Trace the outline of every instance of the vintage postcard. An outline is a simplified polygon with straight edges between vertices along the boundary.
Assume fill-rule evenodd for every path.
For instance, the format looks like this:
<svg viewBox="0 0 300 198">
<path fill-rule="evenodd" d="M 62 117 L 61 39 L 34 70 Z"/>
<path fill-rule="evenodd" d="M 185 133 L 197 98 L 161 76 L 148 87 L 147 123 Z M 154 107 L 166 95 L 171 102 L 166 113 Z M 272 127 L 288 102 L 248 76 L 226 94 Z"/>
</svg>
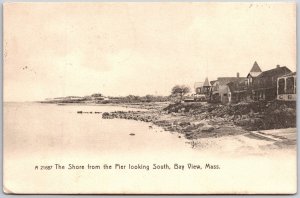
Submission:
<svg viewBox="0 0 300 198">
<path fill-rule="evenodd" d="M 4 64 L 3 73 L 4 77 L 3 192 L 10 194 L 292 194 L 297 192 L 296 68 L 296 4 L 283 2 L 270 3 L 224 3 L 174 2 L 136 3 L 132 2 L 92 3 L 4 3 L 3 52 Z"/>
</svg>

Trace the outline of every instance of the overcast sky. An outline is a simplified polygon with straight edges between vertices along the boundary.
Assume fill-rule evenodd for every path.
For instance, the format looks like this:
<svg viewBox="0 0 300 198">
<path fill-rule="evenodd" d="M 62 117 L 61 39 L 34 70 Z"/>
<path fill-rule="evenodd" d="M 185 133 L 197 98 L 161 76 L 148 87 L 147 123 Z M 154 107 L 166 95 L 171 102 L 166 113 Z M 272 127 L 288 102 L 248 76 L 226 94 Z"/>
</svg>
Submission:
<svg viewBox="0 0 300 198">
<path fill-rule="evenodd" d="M 41 3 L 27 4 L 16 3 L 4 5 L 4 101 L 13 101 L 39 100 L 50 97 L 89 95 L 93 93 L 102 93 L 108 96 L 153 94 L 158 95 L 169 95 L 172 87 L 177 84 L 186 84 L 193 87 L 194 82 L 204 81 L 206 76 L 211 80 L 224 76 L 236 76 L 237 71 L 242 76 L 246 76 L 256 60 L 263 71 L 274 68 L 278 65 L 285 65 L 293 71 L 296 71 L 296 34 L 295 5 L 279 3 L 268 4 L 264 3 L 255 4 L 245 3 L 232 4 L 228 3 L 81 3 Z"/>
</svg>

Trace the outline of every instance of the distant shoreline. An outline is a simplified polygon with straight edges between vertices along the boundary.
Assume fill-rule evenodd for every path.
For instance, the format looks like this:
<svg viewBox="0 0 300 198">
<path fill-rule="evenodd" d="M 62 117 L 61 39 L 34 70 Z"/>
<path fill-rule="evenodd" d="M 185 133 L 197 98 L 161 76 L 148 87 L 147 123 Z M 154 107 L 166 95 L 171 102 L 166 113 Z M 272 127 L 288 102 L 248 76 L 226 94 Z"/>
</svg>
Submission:
<svg viewBox="0 0 300 198">
<path fill-rule="evenodd" d="M 125 103 L 105 103 L 87 102 L 63 102 L 65 103 L 57 102 L 38 101 L 37 103 L 46 104 L 51 104 L 62 105 L 85 106 L 118 106 L 131 108 L 144 109 L 159 109 L 159 108 L 168 106 L 171 103 L 169 102 L 149 102 Z"/>
</svg>

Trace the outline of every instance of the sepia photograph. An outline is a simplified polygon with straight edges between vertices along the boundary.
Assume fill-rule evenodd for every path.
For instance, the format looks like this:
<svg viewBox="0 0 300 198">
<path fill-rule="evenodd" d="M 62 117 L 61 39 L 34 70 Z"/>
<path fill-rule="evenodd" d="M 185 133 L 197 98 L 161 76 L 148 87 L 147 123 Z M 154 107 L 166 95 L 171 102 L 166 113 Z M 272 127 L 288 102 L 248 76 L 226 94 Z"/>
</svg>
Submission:
<svg viewBox="0 0 300 198">
<path fill-rule="evenodd" d="M 3 192 L 7 194 L 222 194 L 296 194 L 297 188 L 296 65 L 296 3 L 288 2 L 150 2 L 48 2 L 22 3 L 3 3 Z"/>
</svg>

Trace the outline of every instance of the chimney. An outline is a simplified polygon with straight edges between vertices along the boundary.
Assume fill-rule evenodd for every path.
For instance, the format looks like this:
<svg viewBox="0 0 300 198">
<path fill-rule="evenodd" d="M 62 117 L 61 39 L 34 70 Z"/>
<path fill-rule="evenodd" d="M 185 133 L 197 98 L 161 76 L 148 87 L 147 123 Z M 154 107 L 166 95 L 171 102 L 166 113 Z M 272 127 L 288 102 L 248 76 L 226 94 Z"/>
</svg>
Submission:
<svg viewBox="0 0 300 198">
<path fill-rule="evenodd" d="M 277 65 L 276 68 L 280 68 L 280 65 Z"/>
<path fill-rule="evenodd" d="M 239 72 L 237 72 L 237 78 L 241 77 L 239 76 Z"/>
</svg>

